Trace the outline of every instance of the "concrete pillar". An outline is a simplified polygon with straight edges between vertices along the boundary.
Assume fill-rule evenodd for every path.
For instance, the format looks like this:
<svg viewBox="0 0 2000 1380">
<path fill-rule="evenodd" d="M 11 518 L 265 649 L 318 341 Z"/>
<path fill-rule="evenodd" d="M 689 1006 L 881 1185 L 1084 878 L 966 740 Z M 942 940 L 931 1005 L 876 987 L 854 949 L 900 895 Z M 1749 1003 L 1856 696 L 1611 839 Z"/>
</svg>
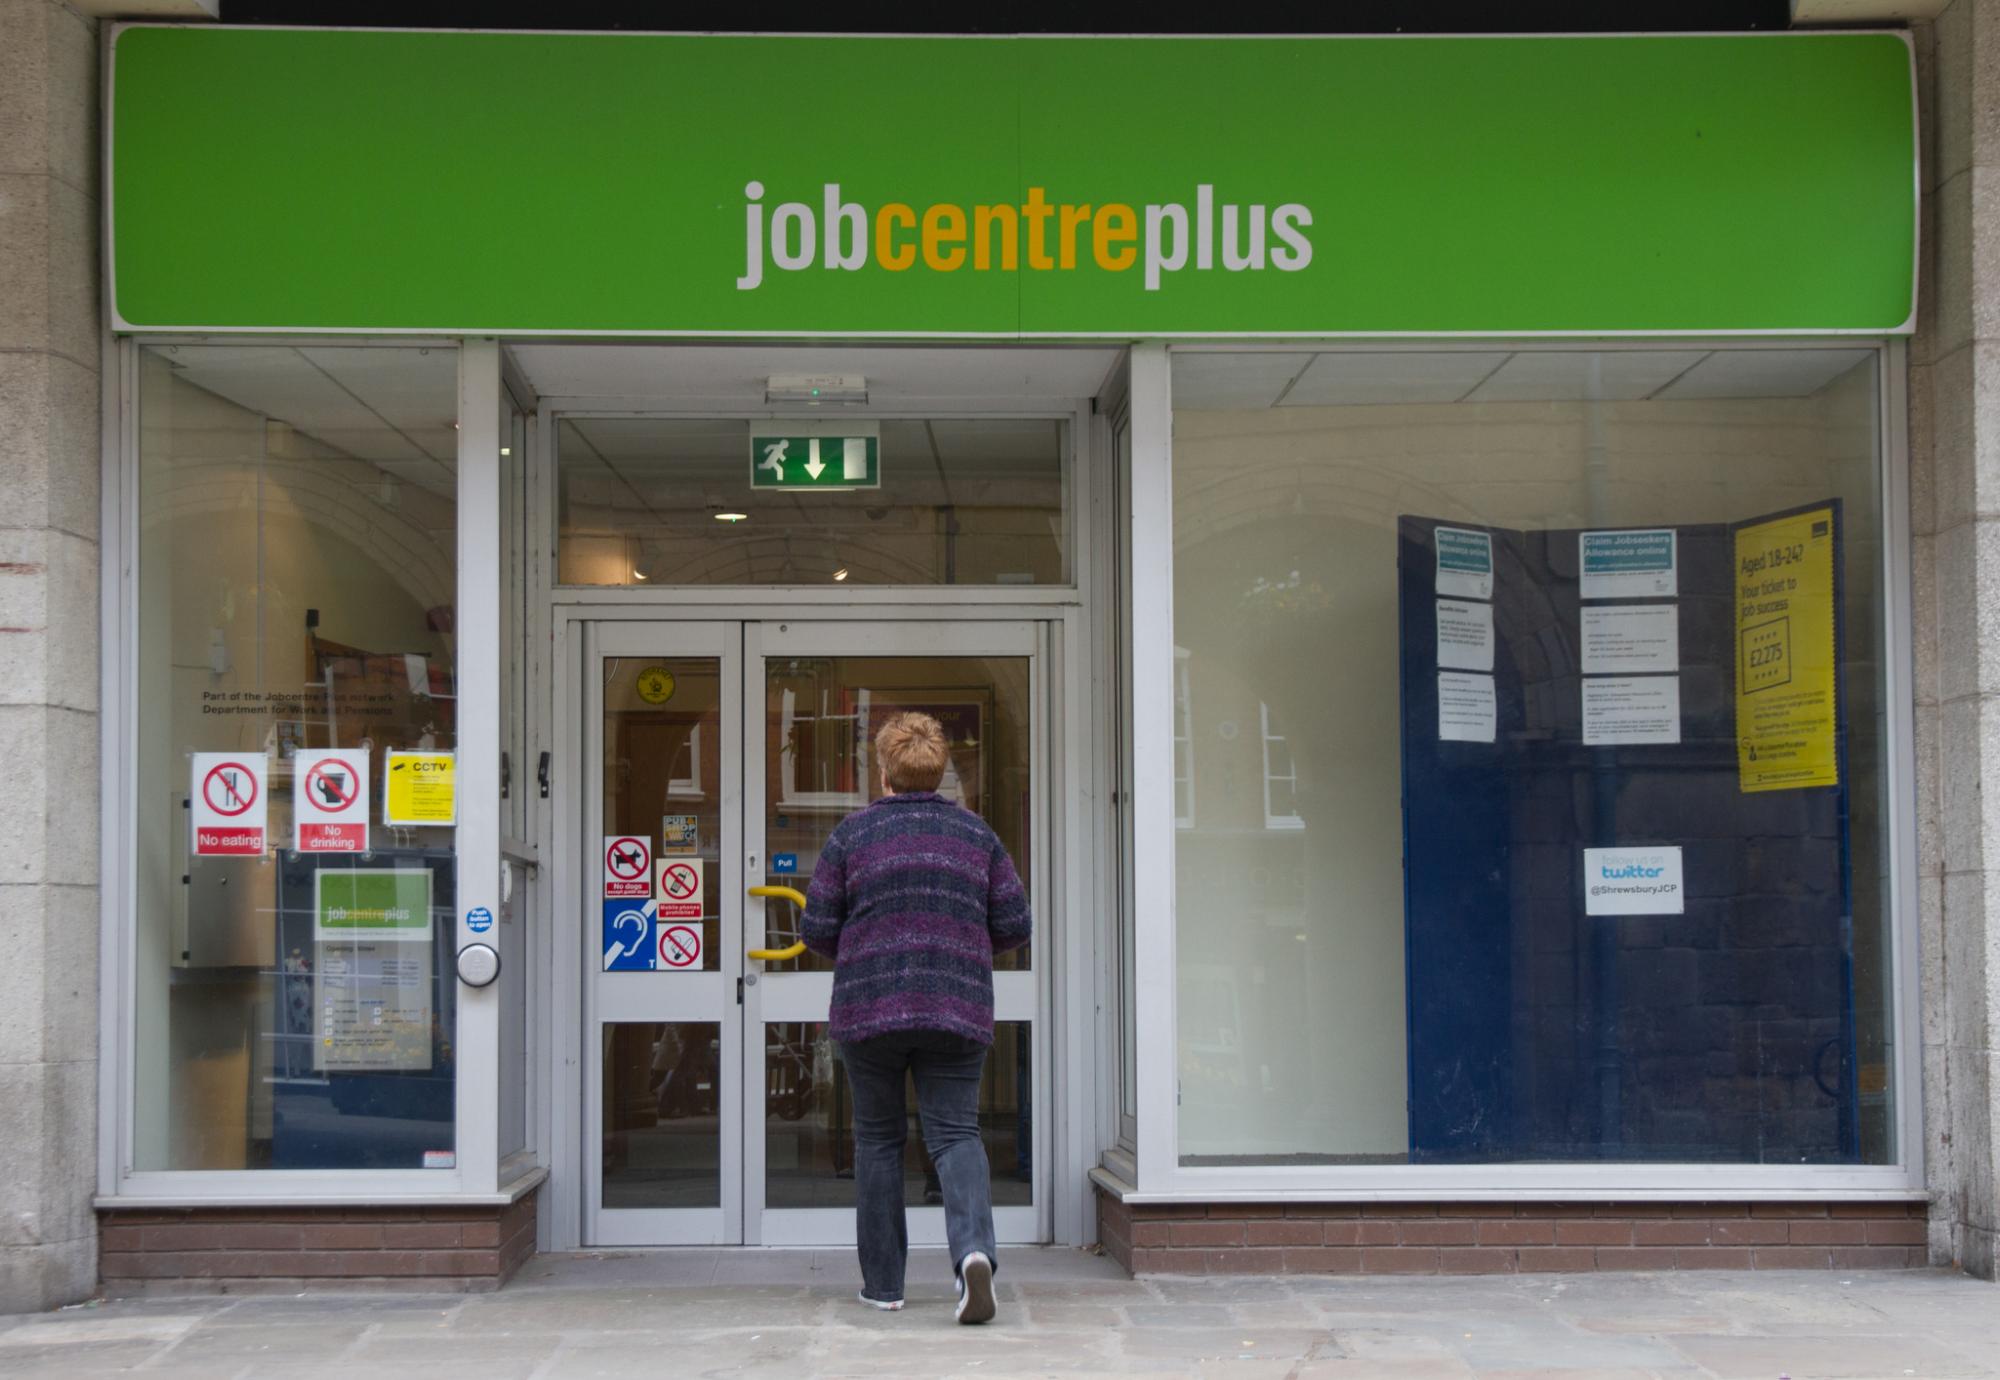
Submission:
<svg viewBox="0 0 2000 1380">
<path fill-rule="evenodd" d="M 0 1250 L 0 1312 L 40 1309 L 90 1296 L 96 1286 L 95 1156 L 97 1120 L 99 489 L 100 388 L 98 66 L 96 23 L 51 0 L 0 0 L 0 760 L 9 768 L 0 799 Z"/>
<path fill-rule="evenodd" d="M 2000 1149 L 2000 810 L 2000 0 L 1958 0 L 1918 33 L 1924 102 L 1924 221 L 1920 331 L 1912 342 L 1911 423 L 1924 1065 L 1933 1260 L 1993 1279 L 2000 1268 L 2000 1198 L 1995 1182 Z"/>
</svg>

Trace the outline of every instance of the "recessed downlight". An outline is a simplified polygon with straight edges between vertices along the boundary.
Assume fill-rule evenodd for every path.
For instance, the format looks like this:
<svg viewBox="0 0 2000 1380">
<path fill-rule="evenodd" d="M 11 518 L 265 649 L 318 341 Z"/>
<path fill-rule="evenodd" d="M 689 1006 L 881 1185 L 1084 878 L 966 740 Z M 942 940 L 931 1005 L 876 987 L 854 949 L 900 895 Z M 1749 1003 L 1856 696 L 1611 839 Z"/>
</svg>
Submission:
<svg viewBox="0 0 2000 1380">
<path fill-rule="evenodd" d="M 747 520 L 748 516 L 746 513 L 731 511 L 714 513 L 715 520 L 727 523 L 737 523 Z"/>
</svg>

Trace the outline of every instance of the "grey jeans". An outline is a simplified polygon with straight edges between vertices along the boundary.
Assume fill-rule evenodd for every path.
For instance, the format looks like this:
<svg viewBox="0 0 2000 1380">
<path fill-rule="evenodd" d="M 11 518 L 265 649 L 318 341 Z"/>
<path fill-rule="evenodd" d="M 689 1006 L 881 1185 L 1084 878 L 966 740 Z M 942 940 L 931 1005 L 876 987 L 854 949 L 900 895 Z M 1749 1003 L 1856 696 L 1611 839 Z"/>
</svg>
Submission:
<svg viewBox="0 0 2000 1380">
<path fill-rule="evenodd" d="M 903 1298 L 908 1247 L 904 1192 L 904 1149 L 908 1116 L 904 1090 L 906 1071 L 914 1077 L 923 1135 L 941 1183 L 950 1256 L 955 1270 L 968 1254 L 978 1250 L 997 1264 L 989 1166 L 978 1122 L 978 1097 L 987 1046 L 948 1032 L 916 1030 L 840 1045 L 854 1104 L 858 1249 L 866 1296 L 884 1301 Z"/>
</svg>

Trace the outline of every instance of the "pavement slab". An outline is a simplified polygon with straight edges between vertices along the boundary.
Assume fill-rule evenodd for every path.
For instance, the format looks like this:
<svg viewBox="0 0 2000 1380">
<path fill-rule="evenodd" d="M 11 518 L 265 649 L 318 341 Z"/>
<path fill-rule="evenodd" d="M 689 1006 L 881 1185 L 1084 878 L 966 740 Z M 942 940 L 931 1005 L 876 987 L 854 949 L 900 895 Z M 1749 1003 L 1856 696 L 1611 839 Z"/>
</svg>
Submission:
<svg viewBox="0 0 2000 1380">
<path fill-rule="evenodd" d="M 0 1375 L 9 1380 L 86 1380 L 129 1373 L 157 1380 L 354 1380 L 387 1375 L 417 1380 L 918 1380 L 1038 1380 L 1068 1376 L 1173 1376 L 1207 1380 L 1779 1380 L 2000 1380 L 2000 1287 L 1947 1272 L 1787 1272 L 1465 1278 L 1127 1277 L 1111 1262 L 1086 1252 L 1013 1250 L 1003 1256 L 998 1319 L 979 1329 L 954 1324 L 949 1271 L 941 1251 L 913 1252 L 905 1310 L 884 1314 L 855 1302 L 860 1279 L 851 1253 L 831 1251 L 620 1251 L 537 1257 L 506 1290 L 479 1296 L 333 1291 L 259 1295 L 147 1295 L 33 1316 L 0 1317 Z"/>
</svg>

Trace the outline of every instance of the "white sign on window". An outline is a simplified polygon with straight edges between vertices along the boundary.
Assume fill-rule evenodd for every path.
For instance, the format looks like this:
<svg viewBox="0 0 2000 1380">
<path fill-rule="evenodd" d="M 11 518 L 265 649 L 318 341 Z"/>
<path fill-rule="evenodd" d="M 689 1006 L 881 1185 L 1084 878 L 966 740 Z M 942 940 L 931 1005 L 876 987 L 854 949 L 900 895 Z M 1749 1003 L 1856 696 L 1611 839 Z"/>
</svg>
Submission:
<svg viewBox="0 0 2000 1380">
<path fill-rule="evenodd" d="M 1587 915 L 1598 916 L 1684 914 L 1683 849 L 1678 846 L 1640 848 L 1604 848 L 1583 850 L 1584 885 Z"/>
</svg>

